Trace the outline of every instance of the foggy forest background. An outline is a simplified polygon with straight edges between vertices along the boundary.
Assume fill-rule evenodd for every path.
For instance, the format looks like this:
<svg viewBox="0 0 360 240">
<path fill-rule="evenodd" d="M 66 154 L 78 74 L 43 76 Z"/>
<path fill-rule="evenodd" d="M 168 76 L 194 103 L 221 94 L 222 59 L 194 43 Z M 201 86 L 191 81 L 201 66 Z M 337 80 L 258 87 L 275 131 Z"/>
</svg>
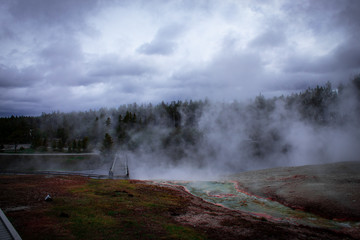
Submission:
<svg viewBox="0 0 360 240">
<path fill-rule="evenodd" d="M 133 170 L 133 175 L 144 178 L 159 175 L 175 175 L 180 171 L 189 175 L 199 174 L 194 169 L 202 169 L 204 174 L 220 174 L 277 166 L 288 166 L 355 160 L 360 152 L 358 145 L 360 137 L 359 123 L 360 111 L 360 74 L 347 84 L 333 88 L 330 83 L 286 96 L 267 98 L 260 94 L 253 99 L 246 102 L 211 102 L 211 99 L 165 102 L 156 105 L 134 103 L 109 109 L 104 108 L 82 112 L 63 113 L 59 112 L 47 113 L 35 117 L 15 116 L 0 118 L 0 147 L 2 152 L 6 144 L 13 144 L 15 152 L 25 152 L 17 146 L 23 144 L 31 144 L 30 152 L 69 152 L 73 153 L 96 152 L 106 155 L 125 153 L 129 156 L 129 164 Z"/>
</svg>

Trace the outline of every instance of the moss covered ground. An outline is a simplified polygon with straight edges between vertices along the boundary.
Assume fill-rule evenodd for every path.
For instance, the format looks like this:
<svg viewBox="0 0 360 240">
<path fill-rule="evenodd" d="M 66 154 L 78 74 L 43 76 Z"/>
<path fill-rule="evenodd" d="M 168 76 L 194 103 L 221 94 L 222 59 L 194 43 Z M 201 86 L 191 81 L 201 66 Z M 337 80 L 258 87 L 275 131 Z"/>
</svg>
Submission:
<svg viewBox="0 0 360 240">
<path fill-rule="evenodd" d="M 4 208 L 16 228 L 23 239 L 207 239 L 204 235 L 193 228 L 178 223 L 173 220 L 173 215 L 179 214 L 189 202 L 173 190 L 130 180 L 100 180 L 79 178 L 67 176 L 48 177 L 42 176 L 23 176 L 4 176 L 0 178 L 1 191 L 8 194 L 0 197 L 1 208 Z M 51 194 L 53 201 L 48 202 L 43 199 L 47 194 Z M 27 206 L 19 211 L 15 208 L 20 206 Z"/>
</svg>

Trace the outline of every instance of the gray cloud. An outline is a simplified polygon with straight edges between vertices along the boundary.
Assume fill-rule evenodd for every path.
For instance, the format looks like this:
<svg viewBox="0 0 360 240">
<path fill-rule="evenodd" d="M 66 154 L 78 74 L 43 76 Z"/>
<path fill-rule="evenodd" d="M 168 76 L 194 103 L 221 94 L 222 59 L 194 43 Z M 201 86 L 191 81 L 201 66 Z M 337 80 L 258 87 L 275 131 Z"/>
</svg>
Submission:
<svg viewBox="0 0 360 240">
<path fill-rule="evenodd" d="M 140 46 L 138 50 L 141 53 L 148 55 L 170 55 L 174 52 L 176 45 L 173 41 L 163 40 L 156 40 L 149 43 L 146 43 Z"/>
<path fill-rule="evenodd" d="M 6 23 L 2 22 L 4 23 L 0 23 L 0 40 L 14 40 L 16 37 L 14 32 L 8 27 Z"/>
<path fill-rule="evenodd" d="M 316 1 L 306 0 L 307 1 L 295 2 L 287 2 L 283 5 L 282 10 L 289 16 L 292 21 L 302 21 L 306 23 L 308 27 L 316 33 L 329 33 L 340 28 L 344 30 L 356 29 L 360 28 L 358 23 L 360 19 L 358 13 L 360 9 L 360 5 L 359 1 L 353 0 L 345 0 L 341 1 L 333 0 L 320 0 Z"/>
<path fill-rule="evenodd" d="M 4 65 L 0 65 L 0 87 L 6 88 L 17 87 L 28 87 L 32 85 L 37 81 L 38 81 L 42 79 L 42 77 L 39 72 L 35 69 L 30 67 L 19 69 L 16 67 L 9 67 Z"/>
<path fill-rule="evenodd" d="M 339 68 L 344 70 L 359 69 L 360 67 L 360 47 L 358 43 L 358 39 L 352 39 L 342 44 L 335 49 L 333 53 L 333 61 L 336 62 L 336 66 L 339 66 Z"/>
<path fill-rule="evenodd" d="M 182 70 L 173 77 L 178 80 L 180 86 L 188 84 L 192 86 L 192 91 L 195 92 L 203 97 L 210 97 L 215 98 L 218 100 L 224 100 L 245 99 L 263 90 L 261 85 L 266 85 L 267 77 L 265 77 L 264 63 L 258 54 L 256 53 L 244 51 L 236 51 L 227 45 L 209 64 L 208 64 L 201 70 L 198 69 L 186 72 L 187 71 Z"/>
<path fill-rule="evenodd" d="M 301 72 L 316 73 L 331 73 L 342 72 L 346 71 L 355 72 L 360 70 L 360 48 L 356 41 L 347 41 L 341 44 L 328 54 L 324 56 L 316 57 L 309 58 L 309 56 L 290 56 L 284 68 L 285 71 L 290 72 L 297 73 Z"/>
<path fill-rule="evenodd" d="M 283 46 L 286 42 L 286 37 L 283 30 L 281 31 L 280 31 L 276 29 L 271 29 L 262 33 L 255 38 L 249 43 L 249 47 L 254 48 L 272 47 Z"/>
<path fill-rule="evenodd" d="M 184 27 L 182 25 L 176 24 L 171 24 L 159 29 L 153 40 L 149 43 L 145 43 L 138 48 L 138 52 L 143 54 L 150 55 L 171 55 L 175 50 L 177 45 L 176 41 L 176 37 L 177 37 L 184 31 Z"/>
<path fill-rule="evenodd" d="M 34 24 L 38 26 L 39 28 L 44 27 L 52 27 L 55 25 L 68 30 L 82 30 L 86 25 L 84 21 L 85 16 L 91 13 L 98 5 L 98 1 L 89 1 L 81 0 L 77 1 L 67 0 L 58 1 L 50 0 L 52 1 L 42 0 L 30 0 L 26 1 L 16 0 L 10 2 L 9 11 L 12 14 L 13 18 L 20 22 Z"/>
<path fill-rule="evenodd" d="M 50 43 L 45 47 L 41 50 L 39 54 L 45 64 L 52 67 L 63 67 L 77 61 L 81 61 L 83 57 L 83 53 L 82 53 L 80 44 L 74 39 L 58 39 L 55 41 Z"/>
<path fill-rule="evenodd" d="M 7 102 L 2 101 L 0 108 L 27 113 L 33 108 L 36 113 L 47 110 L 89 109 L 100 103 L 104 106 L 140 101 L 152 101 L 171 100 L 209 97 L 220 100 L 249 98 L 265 92 L 274 92 L 278 93 L 296 91 L 328 81 L 338 82 L 360 72 L 360 49 L 358 42 L 360 30 L 360 2 L 355 0 L 279 1 L 270 2 L 254 1 L 248 3 L 229 1 L 179 1 L 175 2 L 151 1 L 94 1 L 2 0 L 0 6 L 0 87 L 11 93 L 6 95 Z M 83 102 L 81 106 L 76 106 L 70 101 Z M 149 29 L 154 35 L 145 36 Z M 26 93 L 27 98 L 17 98 Z M 36 101 L 31 101 L 33 96 L 38 96 Z M 57 92 L 62 98 L 54 97 Z"/>
<path fill-rule="evenodd" d="M 153 72 L 153 69 L 148 65 L 139 61 L 135 61 L 130 59 L 121 59 L 115 55 L 109 55 L 103 57 L 92 64 L 91 71 L 90 69 L 89 75 L 93 77 L 102 77 L 125 76 L 140 76 L 144 74 Z"/>
<path fill-rule="evenodd" d="M 37 55 L 39 60 L 38 63 L 37 68 L 41 71 L 46 74 L 46 81 L 52 85 L 68 85 L 72 86 L 81 85 L 85 83 L 86 76 L 84 76 L 85 61 L 84 60 L 84 54 L 82 51 L 81 46 L 77 40 L 72 38 L 62 39 L 59 38 L 54 41 L 49 41 L 48 44 L 38 51 Z"/>
<path fill-rule="evenodd" d="M 325 54 L 313 56 L 308 54 L 292 52 L 284 59 L 283 70 L 285 75 L 287 75 L 291 78 L 297 78 L 301 76 L 305 85 L 309 83 L 315 84 L 320 84 L 325 81 L 332 81 L 337 83 L 348 80 L 349 76 L 360 72 L 360 48 L 358 42 L 360 30 L 360 25 L 358 24 L 360 17 L 358 13 L 360 10 L 360 2 L 351 0 L 340 1 L 332 0 L 320 0 L 318 1 L 307 1 L 287 3 L 283 5 L 284 12 L 291 21 L 296 24 L 303 23 L 305 27 L 311 31 L 317 41 L 321 41 L 336 40 L 337 44 Z"/>
<path fill-rule="evenodd" d="M 37 91 L 37 86 L 32 86 L 22 85 L 11 88 L 9 87 L 0 87 L 0 91 L 3 93 L 0 96 L 0 116 L 23 115 L 28 115 L 33 116 L 39 114 L 43 111 L 49 110 L 44 107 L 45 104 L 42 101 L 42 96 L 45 91 Z M 35 113 L 34 109 L 38 110 Z"/>
</svg>

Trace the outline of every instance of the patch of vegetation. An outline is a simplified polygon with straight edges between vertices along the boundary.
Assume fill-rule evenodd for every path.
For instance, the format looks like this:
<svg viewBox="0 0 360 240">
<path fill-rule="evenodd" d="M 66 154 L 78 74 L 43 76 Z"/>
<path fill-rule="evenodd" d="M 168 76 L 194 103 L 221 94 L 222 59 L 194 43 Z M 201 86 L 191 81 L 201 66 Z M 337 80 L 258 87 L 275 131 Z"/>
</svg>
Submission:
<svg viewBox="0 0 360 240">
<path fill-rule="evenodd" d="M 55 220 L 60 224 L 61 228 L 69 230 L 69 238 L 84 239 L 206 239 L 203 235 L 192 228 L 180 225 L 171 218 L 171 210 L 186 206 L 186 200 L 174 194 L 171 190 L 136 182 L 129 180 L 95 180 L 91 179 L 86 185 L 77 186 L 70 189 L 73 196 L 58 198 L 53 201 L 52 206 L 47 215 Z"/>
<path fill-rule="evenodd" d="M 200 236 L 192 229 L 188 227 L 176 225 L 174 224 L 168 224 L 164 226 L 167 232 L 170 234 L 171 238 L 176 239 L 184 239 L 198 240 L 203 239 L 202 236 Z"/>
</svg>

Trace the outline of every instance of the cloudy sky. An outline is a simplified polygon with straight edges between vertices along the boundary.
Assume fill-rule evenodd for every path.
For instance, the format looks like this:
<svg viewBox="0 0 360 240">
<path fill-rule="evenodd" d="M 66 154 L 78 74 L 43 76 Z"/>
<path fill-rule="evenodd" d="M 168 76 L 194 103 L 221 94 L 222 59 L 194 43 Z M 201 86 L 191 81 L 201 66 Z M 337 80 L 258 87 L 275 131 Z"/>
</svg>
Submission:
<svg viewBox="0 0 360 240">
<path fill-rule="evenodd" d="M 117 106 L 135 102 L 139 103 L 210 98 L 219 101 L 246 100 L 261 93 L 269 96 L 298 91 L 308 87 L 330 81 L 336 86 L 340 81 L 347 81 L 360 71 L 360 0 L 270 0 L 266 1 L 256 0 L 118 0 L 101 1 L 80 0 L 0 0 L 0 115 L 36 115 L 42 112 L 63 111 L 67 112 Z"/>
</svg>

